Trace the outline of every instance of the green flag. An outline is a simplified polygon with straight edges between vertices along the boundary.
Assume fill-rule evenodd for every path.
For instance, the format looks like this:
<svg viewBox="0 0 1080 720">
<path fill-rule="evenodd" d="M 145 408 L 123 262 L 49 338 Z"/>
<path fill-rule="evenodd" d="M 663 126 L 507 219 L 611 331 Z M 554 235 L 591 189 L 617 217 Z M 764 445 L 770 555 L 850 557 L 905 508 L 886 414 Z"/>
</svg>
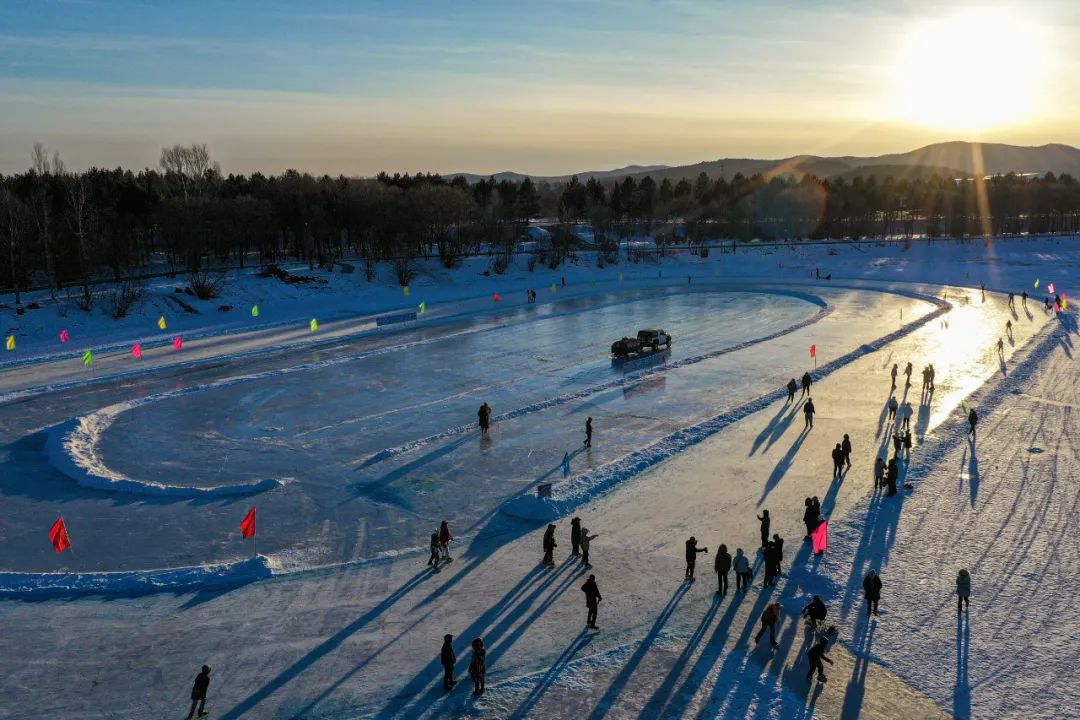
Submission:
<svg viewBox="0 0 1080 720">
<path fill-rule="evenodd" d="M 83 353 L 82 360 L 84 366 L 91 366 L 93 363 L 93 356 L 92 351 L 88 350 Z"/>
<path fill-rule="evenodd" d="M 251 311 L 251 316 L 256 318 L 259 317 L 259 308 L 257 304 L 252 306 Z"/>
<path fill-rule="evenodd" d="M 421 302 L 419 305 L 419 311 L 422 315 L 426 310 L 426 302 Z"/>
</svg>

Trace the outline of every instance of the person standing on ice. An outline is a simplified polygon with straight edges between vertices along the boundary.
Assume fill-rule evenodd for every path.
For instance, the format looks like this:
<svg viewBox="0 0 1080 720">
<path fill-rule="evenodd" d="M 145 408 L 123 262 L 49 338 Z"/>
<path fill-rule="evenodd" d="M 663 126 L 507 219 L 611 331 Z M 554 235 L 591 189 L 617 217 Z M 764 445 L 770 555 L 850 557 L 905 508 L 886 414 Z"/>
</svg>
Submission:
<svg viewBox="0 0 1080 720">
<path fill-rule="evenodd" d="M 904 374 L 906 378 L 906 382 L 905 387 L 910 387 L 912 383 L 911 382 L 911 377 L 913 370 L 913 364 L 910 362 L 908 362 L 905 367 Z"/>
<path fill-rule="evenodd" d="M 445 634 L 440 657 L 442 666 L 444 670 L 443 687 L 445 691 L 451 690 L 457 682 L 454 678 L 454 674 L 457 658 L 452 645 L 453 635 Z"/>
<path fill-rule="evenodd" d="M 935 380 L 936 372 L 934 367 L 932 363 L 928 365 L 929 385 L 929 390 L 932 395 L 935 388 Z"/>
<path fill-rule="evenodd" d="M 903 428 L 908 429 L 910 425 L 910 421 L 914 411 L 910 402 L 905 400 L 901 410 Z"/>
<path fill-rule="evenodd" d="M 1015 309 L 1015 303 L 1014 305 L 1015 298 L 1014 293 L 1010 292 L 1008 294 L 1008 305 L 1010 309 Z"/>
<path fill-rule="evenodd" d="M 591 541 L 599 535 L 589 535 L 588 529 L 583 528 L 581 532 L 581 536 L 580 540 L 581 544 L 581 564 L 587 568 L 592 568 L 589 559 L 589 554 Z"/>
<path fill-rule="evenodd" d="M 997 353 L 999 358 L 1003 359 L 1003 353 L 1004 343 L 1003 339 L 999 337 L 997 344 Z"/>
<path fill-rule="evenodd" d="M 441 556 L 441 546 L 439 540 L 439 532 L 433 532 L 430 539 L 430 556 L 427 564 L 435 569 L 438 569 Z"/>
<path fill-rule="evenodd" d="M 898 428 L 895 432 L 893 436 L 894 453 L 894 457 L 899 457 L 902 447 L 903 439 L 903 435 L 902 431 Z"/>
<path fill-rule="evenodd" d="M 708 548 L 698 548 L 696 538 L 692 536 L 685 542 L 685 552 L 686 566 L 684 576 L 685 580 L 694 581 L 694 572 L 696 561 L 696 555 L 699 553 L 708 553 Z"/>
<path fill-rule="evenodd" d="M 892 385 L 891 389 L 894 390 L 896 389 L 896 383 L 898 372 L 898 364 L 894 363 L 891 372 Z"/>
<path fill-rule="evenodd" d="M 823 637 L 807 652 L 807 658 L 809 665 L 809 670 L 806 677 L 808 681 L 813 678 L 816 671 L 818 682 L 824 683 L 828 681 L 824 672 L 823 661 L 832 664 L 832 660 L 825 655 L 828 644 L 828 639 Z"/>
<path fill-rule="evenodd" d="M 870 569 L 864 578 L 862 585 L 864 590 L 864 594 L 867 602 L 868 614 L 878 616 L 878 603 L 880 599 L 882 584 L 880 578 L 873 569 Z"/>
<path fill-rule="evenodd" d="M 910 460 L 910 456 L 913 442 L 912 441 L 912 436 L 910 430 L 906 430 L 903 436 L 902 442 L 903 448 L 905 452 L 905 460 Z"/>
<path fill-rule="evenodd" d="M 899 404 L 897 400 L 894 395 L 891 395 L 887 405 L 888 409 L 888 417 L 887 421 L 894 421 L 896 416 L 897 411 Z"/>
<path fill-rule="evenodd" d="M 895 496 L 897 493 L 897 485 L 899 473 L 897 459 L 895 455 L 888 462 L 886 478 L 888 489 L 887 496 Z"/>
<path fill-rule="evenodd" d="M 843 459 L 847 469 L 851 467 L 850 457 L 852 450 L 852 445 L 848 434 L 844 434 L 841 445 L 843 453 Z"/>
<path fill-rule="evenodd" d="M 747 556 L 741 548 L 737 548 L 735 557 L 733 563 L 733 567 L 736 574 L 737 590 L 746 590 L 750 587 L 752 576 L 752 569 Z"/>
<path fill-rule="evenodd" d="M 544 549 L 543 564 L 546 566 L 554 566 L 553 554 L 554 550 L 557 545 L 554 535 L 556 526 L 549 523 L 543 537 L 543 551 Z"/>
<path fill-rule="evenodd" d="M 798 387 L 796 382 L 794 378 L 791 378 L 787 384 L 786 387 L 788 394 L 787 398 L 787 402 L 794 402 L 795 398 L 795 393 Z"/>
<path fill-rule="evenodd" d="M 803 407 L 805 421 L 804 428 L 813 428 L 813 416 L 816 411 L 812 399 L 807 399 Z"/>
<path fill-rule="evenodd" d="M 728 574 L 731 568 L 732 562 L 732 556 L 728 552 L 725 544 L 721 544 L 715 558 L 714 565 L 714 569 L 718 578 L 718 587 L 717 594 L 720 595 L 726 594 L 728 587 Z"/>
<path fill-rule="evenodd" d="M 187 720 L 189 720 L 194 717 L 198 708 L 198 716 L 201 717 L 208 715 L 205 709 L 209 684 L 211 668 L 207 665 L 203 665 L 200 672 L 195 679 L 191 693 L 191 704 Z"/>
<path fill-rule="evenodd" d="M 881 487 L 885 484 L 884 481 L 886 466 L 885 460 L 880 456 L 875 459 L 874 476 L 875 488 Z"/>
<path fill-rule="evenodd" d="M 440 526 L 439 531 L 439 541 L 442 552 L 443 558 L 446 562 L 451 560 L 449 553 L 449 545 L 453 538 L 450 532 L 449 524 L 447 520 L 442 520 Z"/>
<path fill-rule="evenodd" d="M 767 606 L 761 617 L 761 627 L 754 640 L 756 646 L 759 642 L 763 634 L 768 630 L 770 637 L 770 643 L 772 647 L 779 647 L 775 638 L 776 628 L 780 620 L 781 614 L 781 607 L 779 602 L 773 602 Z"/>
<path fill-rule="evenodd" d="M 806 529 L 806 535 L 804 539 L 808 542 L 811 538 L 811 534 L 818 524 L 820 513 L 820 508 L 816 505 L 812 499 L 808 497 L 805 501 L 805 507 L 803 519 Z"/>
<path fill-rule="evenodd" d="M 827 607 L 818 595 L 814 595 L 811 602 L 803 608 L 801 615 L 806 617 L 811 632 L 815 632 L 820 624 L 822 626 L 827 616 Z"/>
<path fill-rule="evenodd" d="M 782 567 L 784 539 L 780 537 L 778 533 L 773 533 L 773 542 L 775 549 L 775 575 L 782 575 Z"/>
<path fill-rule="evenodd" d="M 770 541 L 764 546 L 763 553 L 763 560 L 764 574 L 763 587 L 772 587 L 776 572 L 775 545 Z"/>
<path fill-rule="evenodd" d="M 1026 291 L 1022 292 L 1022 307 L 1026 309 L 1027 305 L 1028 294 Z"/>
<path fill-rule="evenodd" d="M 578 517 L 574 517 L 571 521 L 571 541 L 572 551 L 571 555 L 575 557 L 580 556 L 581 534 L 581 519 Z"/>
<path fill-rule="evenodd" d="M 841 443 L 836 443 L 835 448 L 831 451 L 831 455 L 834 467 L 832 477 L 835 479 L 841 477 L 844 464 L 844 454 Z"/>
<path fill-rule="evenodd" d="M 484 402 L 478 412 L 479 425 L 482 435 L 486 435 L 488 432 L 491 414 L 492 410 L 488 403 Z"/>
<path fill-rule="evenodd" d="M 469 667 L 469 673 L 473 680 L 474 684 L 473 695 L 482 695 L 485 689 L 486 667 L 486 652 L 482 638 L 475 638 L 471 645 L 473 652 Z"/>
<path fill-rule="evenodd" d="M 974 437 L 976 434 L 976 427 L 978 420 L 978 415 L 973 407 L 968 413 L 969 431 L 968 435 Z"/>
<path fill-rule="evenodd" d="M 804 374 L 801 379 L 802 393 L 799 397 L 809 396 L 813 382 L 813 380 L 808 370 Z"/>
<path fill-rule="evenodd" d="M 591 444 L 593 432 L 592 420 L 591 416 L 587 418 L 585 426 L 585 431 L 586 435 L 584 443 L 584 448 L 591 448 Z"/>
<path fill-rule="evenodd" d="M 764 548 L 768 541 L 770 527 L 771 521 L 769 511 L 766 509 L 762 511 L 762 516 L 756 516 L 760 524 L 761 547 Z"/>
<path fill-rule="evenodd" d="M 969 608 L 969 600 L 971 589 L 971 579 L 967 569 L 961 569 L 958 573 L 956 580 L 956 592 L 958 600 L 957 607 L 957 613 L 960 614 L 964 608 Z"/>
<path fill-rule="evenodd" d="M 598 605 L 602 598 L 595 580 L 595 575 L 590 574 L 587 580 L 580 589 L 585 593 L 587 612 L 587 620 L 586 627 L 595 630 L 599 629 L 596 624 Z"/>
</svg>

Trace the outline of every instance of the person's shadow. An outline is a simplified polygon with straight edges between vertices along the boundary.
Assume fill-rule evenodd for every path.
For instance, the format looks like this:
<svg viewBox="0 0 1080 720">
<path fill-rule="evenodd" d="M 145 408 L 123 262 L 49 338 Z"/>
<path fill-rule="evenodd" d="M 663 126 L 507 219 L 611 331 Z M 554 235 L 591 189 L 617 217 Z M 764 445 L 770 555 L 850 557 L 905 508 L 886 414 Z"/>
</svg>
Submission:
<svg viewBox="0 0 1080 720">
<path fill-rule="evenodd" d="M 968 720 L 971 716 L 971 688 L 968 673 L 968 664 L 970 649 L 970 612 L 957 613 L 956 658 L 956 680 L 953 693 L 953 717 L 959 720 Z"/>
</svg>

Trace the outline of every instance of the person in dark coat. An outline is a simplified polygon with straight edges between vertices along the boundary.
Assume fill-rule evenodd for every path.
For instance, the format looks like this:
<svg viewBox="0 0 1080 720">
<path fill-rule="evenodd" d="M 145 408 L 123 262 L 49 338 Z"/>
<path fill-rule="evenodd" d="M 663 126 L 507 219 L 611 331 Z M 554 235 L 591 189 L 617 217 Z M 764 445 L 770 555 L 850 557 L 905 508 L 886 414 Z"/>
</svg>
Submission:
<svg viewBox="0 0 1080 720">
<path fill-rule="evenodd" d="M 584 443 L 584 448 L 591 448 L 591 444 L 593 431 L 592 420 L 591 416 L 588 417 L 585 425 L 585 429 L 586 437 Z"/>
<path fill-rule="evenodd" d="M 543 537 L 543 549 L 544 551 L 543 564 L 549 566 L 554 566 L 553 554 L 554 550 L 557 545 L 554 535 L 556 526 L 553 524 L 549 524 Z"/>
<path fill-rule="evenodd" d="M 794 378 L 791 378 L 787 384 L 786 387 L 788 393 L 787 402 L 794 402 L 795 398 L 795 393 L 798 387 L 796 382 Z"/>
<path fill-rule="evenodd" d="M 443 688 L 448 691 L 452 689 L 456 683 L 454 676 L 454 672 L 457 658 L 452 645 L 453 636 L 447 633 L 444 637 L 444 642 L 441 649 L 441 663 L 444 670 Z"/>
<path fill-rule="evenodd" d="M 808 399 L 804 405 L 803 409 L 805 420 L 804 428 L 813 428 L 813 416 L 816 411 L 812 399 Z"/>
<path fill-rule="evenodd" d="M 804 373 L 801 379 L 802 391 L 801 397 L 810 395 L 811 388 L 813 381 L 811 376 L 808 371 Z"/>
<path fill-rule="evenodd" d="M 196 715 L 196 709 L 198 709 L 198 716 L 202 717 L 208 714 L 205 710 L 208 689 L 210 681 L 210 676 L 211 668 L 207 665 L 203 665 L 200 672 L 195 679 L 191 693 L 191 704 L 187 719 L 189 720 Z"/>
<path fill-rule="evenodd" d="M 899 456 L 902 448 L 903 438 L 902 432 L 898 428 L 893 436 L 894 456 Z"/>
<path fill-rule="evenodd" d="M 708 548 L 698 548 L 696 538 L 692 536 L 685 542 L 685 556 L 686 562 L 685 579 L 690 580 L 694 580 L 694 570 L 696 562 L 696 555 L 703 552 L 708 553 Z"/>
<path fill-rule="evenodd" d="M 819 625 L 823 624 L 827 616 L 827 608 L 819 596 L 814 595 L 811 603 L 805 606 L 801 613 L 807 620 L 812 631 L 816 631 Z"/>
<path fill-rule="evenodd" d="M 911 382 L 911 377 L 913 370 L 913 365 L 911 362 L 907 362 L 904 372 L 906 378 L 906 382 L 905 387 L 910 387 L 912 383 Z"/>
<path fill-rule="evenodd" d="M 868 614 L 878 615 L 878 604 L 882 587 L 882 583 L 879 576 L 871 569 L 864 578 L 863 583 L 864 594 L 867 601 Z"/>
<path fill-rule="evenodd" d="M 478 411 L 478 417 L 479 425 L 482 435 L 486 435 L 489 428 L 490 418 L 492 410 L 488 404 L 484 402 Z"/>
<path fill-rule="evenodd" d="M 910 430 L 906 430 L 904 434 L 902 441 L 903 448 L 905 452 L 905 458 L 910 460 L 910 454 L 912 447 L 913 442 L 912 437 Z"/>
<path fill-rule="evenodd" d="M 764 572 L 763 587 L 768 587 L 772 586 L 775 575 L 776 566 L 775 557 L 775 545 L 770 541 L 766 543 L 763 552 L 763 558 Z"/>
<path fill-rule="evenodd" d="M 957 609 L 959 615 L 964 608 L 968 608 L 971 589 L 971 578 L 969 572 L 965 569 L 961 569 L 958 573 L 956 580 L 956 591 L 958 600 Z"/>
<path fill-rule="evenodd" d="M 805 540 L 810 540 L 810 535 L 817 526 L 818 513 L 814 510 L 814 506 L 811 497 L 806 497 L 804 504 L 805 508 L 804 511 L 803 520 L 806 530 Z"/>
<path fill-rule="evenodd" d="M 756 516 L 760 523 L 760 527 L 761 547 L 765 547 L 768 541 L 771 521 L 768 510 L 766 509 L 762 511 L 762 516 Z"/>
<path fill-rule="evenodd" d="M 876 458 L 874 472 L 875 488 L 882 487 L 885 483 L 886 461 L 880 456 Z"/>
<path fill-rule="evenodd" d="M 834 467 L 833 472 L 833 479 L 837 478 L 842 475 L 844 464 L 844 455 L 841 443 L 836 443 L 835 448 L 831 451 L 831 455 Z"/>
<path fill-rule="evenodd" d="M 895 396 L 891 396 L 887 404 L 888 410 L 888 416 L 887 420 L 892 422 L 895 418 L 899 405 L 898 401 L 896 400 Z"/>
<path fill-rule="evenodd" d="M 843 459 L 847 468 L 851 467 L 850 457 L 852 450 L 852 445 L 848 434 L 844 434 L 841 445 L 843 453 Z"/>
<path fill-rule="evenodd" d="M 726 593 L 728 588 L 728 574 L 732 565 L 732 556 L 728 552 L 725 544 L 721 544 L 715 558 L 714 565 L 714 569 L 718 577 L 718 587 L 717 594 L 721 595 Z"/>
<path fill-rule="evenodd" d="M 896 387 L 896 381 L 898 373 L 898 364 L 894 363 L 891 372 L 891 380 L 892 378 L 891 387 L 894 391 Z"/>
<path fill-rule="evenodd" d="M 475 638 L 471 644 L 473 652 L 468 671 L 474 682 L 474 695 L 482 695 L 485 689 L 486 667 L 486 652 L 482 638 Z"/>
<path fill-rule="evenodd" d="M 595 575 L 590 574 L 587 580 L 580 589 L 585 593 L 587 609 L 587 628 L 597 630 L 598 628 L 596 624 L 598 605 L 602 598 L 595 580 Z"/>
<path fill-rule="evenodd" d="M 825 655 L 829 640 L 823 636 L 807 653 L 807 658 L 809 665 L 809 670 L 806 677 L 809 681 L 816 672 L 818 682 L 827 682 L 823 666 L 823 661 L 832 664 L 832 660 Z"/>
<path fill-rule="evenodd" d="M 782 567 L 784 539 L 777 534 L 773 534 L 773 543 L 775 547 L 775 575 L 782 575 Z"/>
<path fill-rule="evenodd" d="M 581 519 L 578 517 L 574 517 L 571 521 L 571 534 L 572 556 L 580 556 L 581 529 Z"/>
<path fill-rule="evenodd" d="M 761 627 L 755 638 L 755 645 L 758 644 L 763 634 L 768 630 L 770 635 L 770 642 L 772 647 L 779 647 L 775 637 L 776 628 L 779 622 L 781 614 L 781 605 L 777 602 L 773 602 L 767 606 L 761 617 Z"/>
<path fill-rule="evenodd" d="M 440 548 L 442 552 L 443 559 L 447 561 L 451 560 L 449 553 L 449 545 L 453 538 L 447 520 L 442 520 L 438 531 Z"/>
<path fill-rule="evenodd" d="M 599 536 L 596 534 L 590 535 L 587 528 L 583 528 L 581 536 L 581 564 L 589 569 L 591 566 L 589 559 L 591 541 Z"/>
<path fill-rule="evenodd" d="M 978 420 L 978 415 L 973 407 L 968 413 L 969 431 L 968 436 L 976 436 L 976 427 Z"/>
<path fill-rule="evenodd" d="M 897 485 L 899 474 L 897 459 L 895 456 L 889 460 L 886 475 L 886 483 L 888 487 L 887 496 L 895 496 L 897 492 Z"/>
<path fill-rule="evenodd" d="M 435 569 L 438 569 L 440 558 L 441 560 L 441 549 L 438 532 L 433 532 L 430 539 L 430 556 L 427 564 Z"/>
</svg>

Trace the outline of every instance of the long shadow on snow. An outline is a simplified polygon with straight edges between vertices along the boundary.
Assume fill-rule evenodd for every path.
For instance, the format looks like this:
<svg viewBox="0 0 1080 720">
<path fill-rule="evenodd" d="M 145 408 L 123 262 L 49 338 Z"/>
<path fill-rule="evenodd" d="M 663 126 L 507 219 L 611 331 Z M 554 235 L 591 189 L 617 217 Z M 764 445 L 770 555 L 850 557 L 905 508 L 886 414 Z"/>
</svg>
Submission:
<svg viewBox="0 0 1080 720">
<path fill-rule="evenodd" d="M 795 457 L 811 431 L 810 427 L 804 427 L 789 449 L 778 462 L 767 480 L 761 496 L 756 507 L 760 507 L 764 502 L 773 489 L 777 486 L 793 463 Z"/>
<path fill-rule="evenodd" d="M 526 698 L 518 706 L 509 717 L 509 720 L 518 720 L 525 718 L 563 671 L 574 659 L 576 655 L 590 644 L 595 636 L 589 633 L 587 629 L 583 629 L 572 641 L 569 645 L 544 674 Z"/>
</svg>

